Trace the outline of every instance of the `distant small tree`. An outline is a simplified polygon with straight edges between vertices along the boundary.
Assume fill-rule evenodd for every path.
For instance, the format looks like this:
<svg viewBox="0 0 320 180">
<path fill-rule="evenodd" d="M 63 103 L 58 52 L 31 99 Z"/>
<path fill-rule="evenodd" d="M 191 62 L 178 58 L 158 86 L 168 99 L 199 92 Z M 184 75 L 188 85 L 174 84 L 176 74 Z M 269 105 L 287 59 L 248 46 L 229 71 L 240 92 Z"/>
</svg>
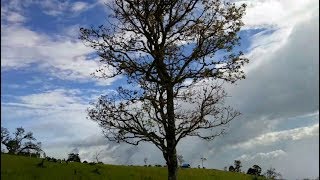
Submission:
<svg viewBox="0 0 320 180">
<path fill-rule="evenodd" d="M 232 166 L 229 166 L 229 170 L 230 172 L 234 172 L 235 170 L 236 169 Z"/>
<path fill-rule="evenodd" d="M 9 138 L 9 130 L 8 132 L 7 128 L 1 127 L 1 144 L 3 141 L 7 141 Z"/>
<path fill-rule="evenodd" d="M 99 161 L 99 157 L 102 151 L 102 150 L 95 152 L 94 158 L 96 161 L 97 164 Z"/>
<path fill-rule="evenodd" d="M 68 157 L 67 161 L 80 162 L 81 162 L 80 159 L 79 154 L 74 153 L 70 153 L 69 155 L 68 153 Z"/>
<path fill-rule="evenodd" d="M 247 174 L 254 175 L 255 175 L 255 170 L 253 168 L 249 168 L 247 172 Z"/>
<path fill-rule="evenodd" d="M 235 160 L 234 163 L 234 167 L 235 165 L 234 170 L 236 172 L 241 172 L 241 166 L 242 168 L 241 161 L 239 160 Z"/>
<path fill-rule="evenodd" d="M 33 137 L 33 133 L 31 132 L 26 133 L 24 129 L 25 128 L 19 127 L 21 128 L 16 128 L 16 132 L 13 133 L 14 137 L 10 137 L 9 132 L 6 128 L 2 127 L 1 128 L 1 143 L 6 146 L 7 149 L 9 154 L 29 153 L 29 154 L 33 151 L 35 151 L 35 153 L 38 153 L 42 151 L 41 148 L 41 142 L 34 142 L 37 140 Z"/>
<path fill-rule="evenodd" d="M 146 157 L 145 156 L 144 161 L 145 165 L 147 165 L 148 158 Z"/>
<path fill-rule="evenodd" d="M 258 165 L 254 165 L 253 167 L 248 169 L 247 174 L 258 176 L 262 176 L 261 173 L 261 169 Z"/>
<path fill-rule="evenodd" d="M 277 178 L 281 178 L 282 177 L 281 173 L 277 172 L 276 172 L 275 168 L 270 167 L 264 174 L 265 175 L 267 179 L 272 179 L 273 180 Z"/>
<path fill-rule="evenodd" d="M 181 155 L 177 155 L 177 159 L 178 161 L 180 167 L 184 161 L 183 156 Z"/>
<path fill-rule="evenodd" d="M 255 170 L 255 175 L 260 176 L 261 175 L 261 171 L 262 171 L 261 167 L 257 165 L 253 165 L 253 169 Z"/>
</svg>

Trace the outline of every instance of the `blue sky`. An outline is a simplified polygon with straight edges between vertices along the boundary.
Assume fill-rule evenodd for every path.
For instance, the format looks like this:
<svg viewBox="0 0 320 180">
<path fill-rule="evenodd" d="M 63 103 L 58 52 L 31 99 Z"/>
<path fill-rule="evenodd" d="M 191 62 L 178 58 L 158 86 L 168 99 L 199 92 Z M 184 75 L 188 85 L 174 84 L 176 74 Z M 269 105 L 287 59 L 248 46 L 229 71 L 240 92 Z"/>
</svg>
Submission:
<svg viewBox="0 0 320 180">
<path fill-rule="evenodd" d="M 241 111 L 243 116 L 231 122 L 228 134 L 211 142 L 189 139 L 185 139 L 178 147 L 178 152 L 183 155 L 185 160 L 195 167 L 199 164 L 201 156 L 207 156 L 206 167 L 219 169 L 232 164 L 234 159 L 241 159 L 246 170 L 255 163 L 260 164 L 263 169 L 273 166 L 289 179 L 318 176 L 319 170 L 319 99 L 319 39 L 319 4 L 316 0 L 296 1 L 284 0 L 244 0 L 248 5 L 247 13 L 244 18 L 245 26 L 240 33 L 242 39 L 240 48 L 251 61 L 244 69 L 248 78 L 235 85 L 226 85 L 226 89 L 230 96 L 225 102 Z M 42 142 L 43 148 L 49 156 L 65 158 L 70 151 L 78 151 L 82 160 L 92 160 L 95 151 L 103 150 L 101 160 L 107 163 L 122 164 L 144 164 L 143 160 L 146 155 L 152 164 L 164 163 L 161 154 L 153 145 L 143 144 L 138 147 L 111 143 L 105 140 L 98 125 L 86 118 L 86 111 L 90 102 L 94 102 L 100 95 L 110 93 L 119 85 L 126 86 L 126 80 L 121 77 L 106 80 L 94 79 L 91 75 L 99 66 L 94 50 L 85 46 L 78 39 L 79 27 L 97 26 L 104 24 L 108 10 L 103 4 L 103 0 L 82 1 L 56 0 L 13 0 L 2 2 L 1 7 L 1 125 L 8 128 L 11 132 L 17 127 L 22 126 L 28 131 L 32 131 L 37 139 Z M 305 157 L 295 157 L 302 153 Z M 311 166 L 315 168 L 305 168 Z"/>
</svg>

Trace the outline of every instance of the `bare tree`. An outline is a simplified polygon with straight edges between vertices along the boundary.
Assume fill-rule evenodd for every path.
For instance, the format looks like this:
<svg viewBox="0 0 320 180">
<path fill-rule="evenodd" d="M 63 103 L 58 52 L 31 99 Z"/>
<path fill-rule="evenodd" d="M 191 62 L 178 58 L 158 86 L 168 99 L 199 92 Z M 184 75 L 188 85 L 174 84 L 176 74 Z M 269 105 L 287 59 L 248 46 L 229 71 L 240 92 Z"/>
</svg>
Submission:
<svg viewBox="0 0 320 180">
<path fill-rule="evenodd" d="M 147 165 L 148 158 L 146 157 L 145 156 L 144 161 L 145 165 Z"/>
<path fill-rule="evenodd" d="M 101 149 L 100 151 L 96 151 L 94 155 L 94 158 L 98 164 L 100 162 L 99 157 L 102 151 Z"/>
<path fill-rule="evenodd" d="M 281 173 L 276 171 L 275 168 L 269 167 L 271 168 L 267 169 L 267 171 L 263 174 L 267 177 L 265 178 L 272 179 L 273 180 L 277 178 L 281 178 L 282 177 Z"/>
<path fill-rule="evenodd" d="M 9 134 L 9 130 L 8 132 L 7 128 L 1 127 L 1 143 L 8 141 L 9 137 L 10 139 Z"/>
<path fill-rule="evenodd" d="M 207 160 L 205 157 L 201 157 L 202 167 L 203 169 L 204 167 L 203 162 Z"/>
<path fill-rule="evenodd" d="M 241 161 L 239 160 L 235 160 L 234 163 L 234 168 L 235 172 L 241 172 L 241 166 L 242 168 Z"/>
<path fill-rule="evenodd" d="M 222 105 L 227 94 L 220 83 L 212 83 L 213 81 L 233 83 L 245 77 L 241 67 L 249 61 L 242 56 L 242 52 L 234 50 L 235 46 L 239 45 L 238 33 L 243 25 L 242 18 L 245 11 L 245 5 L 236 6 L 235 4 L 218 0 L 115 0 L 107 4 L 111 13 L 106 26 L 102 25 L 96 28 L 80 28 L 80 38 L 87 45 L 96 49 L 100 58 L 101 66 L 93 75 L 100 78 L 111 78 L 121 75 L 127 79 L 132 88 L 118 87 L 117 93 L 101 96 L 97 102 L 87 111 L 90 119 L 96 121 L 102 128 L 105 135 L 109 140 L 137 145 L 142 141 L 151 142 L 161 150 L 168 166 L 168 179 L 173 180 L 177 179 L 177 161 L 176 146 L 181 139 L 188 136 L 196 136 L 206 140 L 211 140 L 224 132 L 223 127 L 217 131 L 211 131 L 213 128 L 226 125 L 240 113 L 227 106 Z M 208 85 L 202 84 L 207 81 Z"/>
</svg>

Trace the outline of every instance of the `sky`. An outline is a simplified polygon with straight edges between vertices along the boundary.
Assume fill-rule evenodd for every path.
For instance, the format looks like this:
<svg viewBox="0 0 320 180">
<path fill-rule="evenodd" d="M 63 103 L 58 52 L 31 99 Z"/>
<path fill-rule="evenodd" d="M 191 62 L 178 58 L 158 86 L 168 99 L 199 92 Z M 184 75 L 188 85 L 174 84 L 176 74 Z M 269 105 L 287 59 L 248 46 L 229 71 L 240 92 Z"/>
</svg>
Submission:
<svg viewBox="0 0 320 180">
<path fill-rule="evenodd" d="M 264 171 L 272 166 L 287 179 L 315 178 L 319 176 L 319 2 L 315 0 L 232 0 L 236 3 L 247 3 L 247 10 L 243 20 L 245 24 L 239 34 L 241 38 L 241 49 L 251 61 L 244 68 L 247 78 L 232 85 L 226 84 L 225 88 L 229 96 L 225 103 L 240 111 L 242 115 L 230 122 L 227 133 L 209 142 L 194 138 L 183 139 L 177 148 L 178 154 L 183 155 L 185 162 L 196 168 L 201 162 L 200 157 L 208 158 L 204 163 L 205 168 L 222 169 L 233 164 L 234 160 L 241 160 L 243 172 L 257 163 Z M 126 81 L 120 77 L 109 79 L 95 79 L 91 75 L 99 66 L 94 50 L 86 46 L 78 39 L 80 27 L 98 26 L 106 23 L 108 10 L 103 0 L 80 1 L 62 0 L 11 0 L 1 2 L 1 126 L 6 127 L 12 133 L 16 127 L 24 127 L 26 131 L 32 131 L 36 139 L 41 142 L 46 155 L 58 158 L 67 158 L 67 154 L 71 152 L 79 153 L 81 160 L 93 161 L 95 153 L 101 151 L 100 160 L 107 164 L 129 164 L 142 165 L 144 158 L 148 157 L 148 164 L 165 164 L 162 154 L 154 145 L 146 143 L 136 146 L 111 142 L 107 141 L 96 123 L 87 118 L 86 109 L 102 94 L 108 94 L 120 85 L 124 85 Z"/>
</svg>

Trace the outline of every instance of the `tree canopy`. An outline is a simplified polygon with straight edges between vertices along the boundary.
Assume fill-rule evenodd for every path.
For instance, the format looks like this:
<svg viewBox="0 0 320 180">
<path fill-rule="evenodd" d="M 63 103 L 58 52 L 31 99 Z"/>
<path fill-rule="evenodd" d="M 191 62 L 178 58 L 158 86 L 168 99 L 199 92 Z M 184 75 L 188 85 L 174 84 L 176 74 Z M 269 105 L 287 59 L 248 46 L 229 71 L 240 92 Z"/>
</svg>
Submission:
<svg viewBox="0 0 320 180">
<path fill-rule="evenodd" d="M 74 153 L 70 153 L 69 155 L 68 153 L 68 157 L 67 161 L 77 162 L 81 162 L 79 155 L 80 154 Z"/>
<path fill-rule="evenodd" d="M 257 176 L 261 176 L 261 171 L 262 171 L 261 167 L 257 165 L 253 165 L 253 167 L 248 169 L 247 174 L 256 175 Z"/>
<path fill-rule="evenodd" d="M 36 142 L 36 140 L 34 137 L 32 132 L 25 132 L 24 128 L 20 127 L 15 129 L 17 130 L 12 134 L 15 136 L 11 137 L 10 136 L 9 132 L 6 128 L 2 127 L 1 128 L 1 143 L 7 147 L 8 153 L 12 154 L 25 153 L 30 153 L 30 151 L 34 151 L 38 153 L 41 151 L 41 142 Z"/>
</svg>

